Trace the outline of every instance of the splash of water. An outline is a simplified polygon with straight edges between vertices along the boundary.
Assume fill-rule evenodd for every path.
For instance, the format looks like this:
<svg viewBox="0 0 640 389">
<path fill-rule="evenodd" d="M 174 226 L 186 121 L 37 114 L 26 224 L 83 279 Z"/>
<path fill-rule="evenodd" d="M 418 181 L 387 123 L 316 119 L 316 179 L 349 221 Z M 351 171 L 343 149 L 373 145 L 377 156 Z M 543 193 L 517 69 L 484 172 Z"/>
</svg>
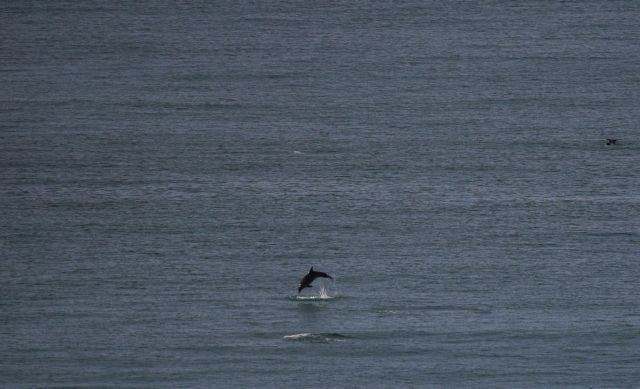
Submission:
<svg viewBox="0 0 640 389">
<path fill-rule="evenodd" d="M 322 286 L 321 287 L 319 297 L 325 299 L 333 297 L 331 296 L 330 296 L 328 291 L 326 287 L 324 285 Z"/>
<path fill-rule="evenodd" d="M 317 284 L 319 288 L 317 294 L 307 295 L 301 295 L 291 296 L 290 299 L 295 300 L 328 300 L 335 299 L 338 295 L 338 290 L 336 286 L 335 280 L 324 280 L 324 279 Z"/>
</svg>

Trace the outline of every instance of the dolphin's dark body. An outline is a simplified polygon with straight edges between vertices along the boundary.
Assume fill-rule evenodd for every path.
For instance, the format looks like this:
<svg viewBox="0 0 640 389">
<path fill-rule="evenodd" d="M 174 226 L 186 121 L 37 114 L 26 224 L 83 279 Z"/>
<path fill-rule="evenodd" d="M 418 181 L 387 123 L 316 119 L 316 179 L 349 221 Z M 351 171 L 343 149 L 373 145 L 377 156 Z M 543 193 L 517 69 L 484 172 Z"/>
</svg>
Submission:
<svg viewBox="0 0 640 389">
<path fill-rule="evenodd" d="M 325 278 L 333 279 L 332 277 L 327 274 L 323 272 L 314 271 L 312 266 L 310 270 L 301 280 L 300 283 L 298 290 L 298 294 L 303 289 L 307 287 L 312 287 L 311 283 L 318 277 Z"/>
</svg>

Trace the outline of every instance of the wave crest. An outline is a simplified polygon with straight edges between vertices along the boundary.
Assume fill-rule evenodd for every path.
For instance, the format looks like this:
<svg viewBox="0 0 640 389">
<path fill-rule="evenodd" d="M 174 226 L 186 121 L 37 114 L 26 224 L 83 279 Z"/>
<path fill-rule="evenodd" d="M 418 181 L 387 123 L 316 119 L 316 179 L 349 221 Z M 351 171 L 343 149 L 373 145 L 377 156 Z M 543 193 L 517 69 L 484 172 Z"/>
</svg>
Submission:
<svg viewBox="0 0 640 389">
<path fill-rule="evenodd" d="M 284 340 L 293 341 L 319 342 L 327 343 L 328 342 L 339 341 L 343 341 L 349 337 L 338 333 L 301 333 L 299 334 L 287 335 L 283 337 Z"/>
</svg>

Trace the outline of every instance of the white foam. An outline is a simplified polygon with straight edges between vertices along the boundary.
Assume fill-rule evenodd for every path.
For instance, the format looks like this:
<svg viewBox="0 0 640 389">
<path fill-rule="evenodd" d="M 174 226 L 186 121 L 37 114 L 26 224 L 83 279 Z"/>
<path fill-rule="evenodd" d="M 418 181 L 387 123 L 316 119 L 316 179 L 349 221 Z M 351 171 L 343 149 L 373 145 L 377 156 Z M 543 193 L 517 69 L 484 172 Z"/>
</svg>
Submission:
<svg viewBox="0 0 640 389">
<path fill-rule="evenodd" d="M 301 333 L 299 334 L 287 335 L 283 337 L 283 339 L 290 340 L 299 340 L 301 339 L 313 337 L 314 334 L 308 333 Z"/>
<path fill-rule="evenodd" d="M 323 342 L 340 341 L 344 341 L 347 337 L 341 334 L 337 333 L 300 333 L 298 334 L 286 335 L 282 338 L 285 340 L 294 341 L 304 341 Z"/>
<path fill-rule="evenodd" d="M 300 296 L 290 296 L 291 301 L 292 300 L 300 300 L 315 301 L 330 300 L 335 299 L 335 297 L 321 294 L 322 295 Z"/>
</svg>

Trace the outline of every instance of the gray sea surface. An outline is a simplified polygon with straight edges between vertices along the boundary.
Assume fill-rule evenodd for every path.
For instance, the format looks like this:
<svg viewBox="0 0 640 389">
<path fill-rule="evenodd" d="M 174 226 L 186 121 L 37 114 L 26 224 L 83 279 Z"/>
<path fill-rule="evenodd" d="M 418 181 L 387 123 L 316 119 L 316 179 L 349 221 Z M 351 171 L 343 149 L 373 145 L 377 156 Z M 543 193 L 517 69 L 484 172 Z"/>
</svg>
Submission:
<svg viewBox="0 0 640 389">
<path fill-rule="evenodd" d="M 343 388 L 454 387 L 640 387 L 640 135 L 640 4 L 636 1 L 217 1 L 0 1 L 0 386 L 7 388 L 56 387 L 242 388 L 293 387 Z M 298 298 L 297 283 L 310 267 L 332 274 L 336 281 L 318 280 Z"/>
</svg>

